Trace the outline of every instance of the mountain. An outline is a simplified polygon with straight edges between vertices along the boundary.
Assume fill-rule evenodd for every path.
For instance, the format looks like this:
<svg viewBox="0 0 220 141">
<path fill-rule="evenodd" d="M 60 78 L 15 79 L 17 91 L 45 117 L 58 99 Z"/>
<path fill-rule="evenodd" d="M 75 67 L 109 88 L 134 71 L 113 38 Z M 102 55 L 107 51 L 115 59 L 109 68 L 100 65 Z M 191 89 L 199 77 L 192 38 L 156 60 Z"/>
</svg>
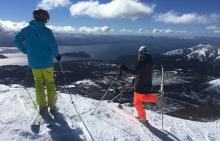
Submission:
<svg viewBox="0 0 220 141">
<path fill-rule="evenodd" d="M 6 56 L 0 54 L 0 59 L 8 58 Z"/>
<path fill-rule="evenodd" d="M 218 78 L 219 79 L 215 79 L 210 81 L 206 83 L 205 84 L 206 88 L 205 86 L 204 92 L 208 93 L 212 95 L 217 95 L 220 99 L 220 79 Z"/>
<path fill-rule="evenodd" d="M 163 54 L 163 55 L 168 57 L 173 56 L 186 57 L 188 59 L 196 59 L 202 62 L 213 61 L 218 57 L 220 56 L 220 47 L 218 47 L 208 44 L 206 45 L 202 44 L 198 44 L 198 45 L 191 48 L 183 49 L 179 49 L 171 51 L 164 53 Z M 219 49 L 219 53 L 218 55 L 218 51 Z"/>
<path fill-rule="evenodd" d="M 91 58 L 91 56 L 85 52 L 75 52 L 73 53 L 65 53 L 60 55 L 65 56 L 72 57 L 81 58 Z"/>
<path fill-rule="evenodd" d="M 183 69 L 183 71 L 190 71 L 198 73 L 206 74 L 210 74 L 215 76 L 219 76 L 220 74 L 220 72 L 218 71 L 220 68 L 220 46 L 218 46 L 207 44 L 199 44 L 195 46 L 190 48 L 183 49 L 179 49 L 171 51 L 164 53 L 161 55 L 156 59 L 156 63 L 160 63 L 162 64 L 169 69 Z"/>
<path fill-rule="evenodd" d="M 198 141 L 209 141 L 220 140 L 220 121 L 210 122 L 198 122 L 175 118 L 164 114 L 164 130 L 161 129 L 161 115 L 152 111 L 147 111 L 149 117 L 149 121 L 152 126 L 146 128 L 135 119 L 136 113 L 133 107 L 129 107 L 128 105 L 124 104 L 122 109 L 117 108 L 118 103 L 107 102 L 105 101 L 101 102 L 99 107 L 94 113 L 94 109 L 99 103 L 99 101 L 88 98 L 82 97 L 76 94 L 72 95 L 75 107 L 77 109 L 91 134 L 96 141 L 113 141 L 117 140 L 124 141 L 162 141 L 160 140 L 169 141 Z M 39 134 L 34 134 L 30 129 L 30 125 L 36 115 L 36 112 L 28 94 L 22 86 L 15 84 L 8 86 L 4 85 L 0 85 L 0 108 L 1 112 L 0 117 L 0 140 L 12 140 L 27 141 L 31 140 L 58 141 L 67 141 L 71 140 L 78 141 L 86 140 L 90 141 L 91 139 L 86 129 L 77 115 L 70 101 L 69 94 L 65 93 L 58 93 L 58 98 L 57 105 L 59 109 L 58 118 L 55 125 L 49 129 L 44 123 L 41 126 Z M 30 87 L 28 90 L 32 98 L 35 98 L 34 89 Z M 82 81 L 85 85 L 89 85 L 89 81 Z"/>
</svg>

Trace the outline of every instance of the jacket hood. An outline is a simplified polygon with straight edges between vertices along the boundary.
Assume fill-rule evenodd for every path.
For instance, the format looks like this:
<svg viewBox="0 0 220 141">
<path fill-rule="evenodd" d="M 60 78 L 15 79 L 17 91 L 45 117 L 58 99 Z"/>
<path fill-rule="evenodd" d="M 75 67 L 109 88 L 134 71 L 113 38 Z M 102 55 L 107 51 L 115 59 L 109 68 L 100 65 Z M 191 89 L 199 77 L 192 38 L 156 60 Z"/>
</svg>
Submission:
<svg viewBox="0 0 220 141">
<path fill-rule="evenodd" d="M 29 24 L 33 29 L 37 30 L 41 30 L 45 28 L 45 24 L 36 20 L 33 20 L 29 22 Z"/>
</svg>

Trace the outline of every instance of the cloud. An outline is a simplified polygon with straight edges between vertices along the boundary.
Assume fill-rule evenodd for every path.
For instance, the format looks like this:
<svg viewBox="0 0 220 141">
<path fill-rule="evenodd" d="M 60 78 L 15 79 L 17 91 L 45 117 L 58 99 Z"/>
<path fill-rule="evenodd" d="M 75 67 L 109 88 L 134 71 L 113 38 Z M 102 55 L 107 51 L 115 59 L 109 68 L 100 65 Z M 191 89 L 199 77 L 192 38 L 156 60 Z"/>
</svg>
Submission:
<svg viewBox="0 0 220 141">
<path fill-rule="evenodd" d="M 147 30 L 149 29 L 139 28 L 137 31 L 137 33 L 141 34 L 146 33 L 150 33 L 152 31 Z"/>
<path fill-rule="evenodd" d="M 70 0 L 42 0 L 38 5 L 37 7 L 40 8 L 47 9 L 45 10 L 50 10 L 57 7 L 64 7 L 70 4 L 71 3 Z"/>
<path fill-rule="evenodd" d="M 20 22 L 13 22 L 8 20 L 2 21 L 4 20 L 0 20 L 0 27 L 1 31 L 6 32 L 17 32 L 21 30 L 23 28 L 28 25 L 28 23 L 24 21 Z"/>
<path fill-rule="evenodd" d="M 200 24 L 201 22 L 201 24 L 217 22 L 220 18 L 220 15 L 216 14 L 204 15 L 200 15 L 196 13 L 186 13 L 181 15 L 173 11 L 168 11 L 170 12 L 158 14 L 154 16 L 154 19 L 157 21 L 167 23 L 178 24 L 182 24 L 195 23 Z"/>
<path fill-rule="evenodd" d="M 132 29 L 128 29 L 124 28 L 119 31 L 121 32 L 133 32 L 133 30 Z"/>
<path fill-rule="evenodd" d="M 220 30 L 215 30 L 212 32 L 216 33 L 220 33 Z"/>
<path fill-rule="evenodd" d="M 190 33 L 184 30 L 179 30 L 165 29 L 160 29 L 154 28 L 152 32 L 154 34 L 185 34 Z"/>
<path fill-rule="evenodd" d="M 217 32 L 217 34 L 220 33 L 220 27 L 218 27 L 214 25 L 209 25 L 211 26 L 207 26 L 206 29 L 216 34 Z"/>
<path fill-rule="evenodd" d="M 145 31 L 145 29 L 141 28 L 139 28 L 138 31 L 138 33 L 144 33 Z"/>
<path fill-rule="evenodd" d="M 149 5 L 145 3 L 142 3 L 138 0 L 112 0 L 112 1 L 108 3 L 102 4 L 98 1 L 81 1 L 75 4 L 74 4 L 70 7 L 70 11 L 72 16 L 82 15 L 86 15 L 93 18 L 102 19 L 124 18 L 129 18 L 134 20 L 140 17 L 152 14 L 154 11 L 154 9 L 155 5 Z"/>
<path fill-rule="evenodd" d="M 115 30 L 113 29 L 112 29 L 107 26 L 103 26 L 87 27 L 86 26 L 82 27 L 76 28 L 72 26 L 63 26 L 51 25 L 46 26 L 51 29 L 53 32 L 58 33 L 66 33 L 70 34 L 79 33 L 97 33 L 112 32 Z M 20 22 L 6 21 L 0 20 L 0 32 L 4 32 L 13 33 L 18 32 L 23 28 L 29 25 L 28 24 L 28 23 L 24 21 Z"/>
<path fill-rule="evenodd" d="M 152 32 L 155 34 L 160 33 L 164 33 L 168 34 L 172 33 L 172 30 L 170 29 L 160 29 L 154 28 Z"/>
<path fill-rule="evenodd" d="M 74 27 L 70 26 L 59 26 L 49 25 L 48 28 L 49 28 L 55 32 L 58 33 L 75 33 L 76 31 L 76 29 Z"/>
<path fill-rule="evenodd" d="M 207 26 L 206 29 L 209 30 L 214 30 L 218 29 L 218 27 L 214 25 L 209 25 L 211 26 Z"/>
<path fill-rule="evenodd" d="M 79 32 L 87 33 L 91 33 L 104 32 L 110 32 L 115 30 L 111 29 L 107 26 L 103 26 L 99 27 L 100 26 L 91 27 L 87 27 L 83 26 L 85 27 L 80 27 L 79 30 Z"/>
</svg>

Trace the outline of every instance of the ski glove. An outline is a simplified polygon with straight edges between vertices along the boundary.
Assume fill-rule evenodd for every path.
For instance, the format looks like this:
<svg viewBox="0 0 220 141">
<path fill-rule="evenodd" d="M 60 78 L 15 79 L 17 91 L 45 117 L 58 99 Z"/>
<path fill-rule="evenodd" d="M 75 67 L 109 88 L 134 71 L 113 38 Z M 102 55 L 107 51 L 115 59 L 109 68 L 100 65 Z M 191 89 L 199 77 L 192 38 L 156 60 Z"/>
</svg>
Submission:
<svg viewBox="0 0 220 141">
<path fill-rule="evenodd" d="M 56 60 L 59 61 L 61 60 L 61 55 L 59 54 L 56 56 Z"/>
</svg>

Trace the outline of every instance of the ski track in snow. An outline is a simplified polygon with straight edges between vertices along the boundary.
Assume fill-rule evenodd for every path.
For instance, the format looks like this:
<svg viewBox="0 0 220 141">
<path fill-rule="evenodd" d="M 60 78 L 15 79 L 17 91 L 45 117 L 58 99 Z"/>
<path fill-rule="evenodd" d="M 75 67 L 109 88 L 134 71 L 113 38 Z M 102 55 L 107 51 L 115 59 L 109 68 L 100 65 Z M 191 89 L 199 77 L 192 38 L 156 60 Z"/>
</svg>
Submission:
<svg viewBox="0 0 220 141">
<path fill-rule="evenodd" d="M 210 122 L 205 123 L 186 120 L 164 115 L 164 130 L 161 129 L 161 114 L 150 111 L 146 111 L 150 120 L 151 128 L 147 128 L 140 123 L 135 119 L 136 113 L 134 108 L 123 105 L 123 109 L 117 108 L 117 103 L 108 103 L 107 101 L 103 101 L 98 109 L 94 110 L 99 101 L 82 97 L 78 95 L 72 95 L 73 97 L 74 103 L 91 133 L 96 141 L 158 141 L 162 140 L 169 141 L 220 141 L 220 121 Z M 14 85 L 8 86 L 4 85 L 0 85 L 0 141 L 27 141 L 31 140 L 42 141 L 71 141 L 86 140 L 90 141 L 91 139 L 86 129 L 83 125 L 76 113 L 72 105 L 68 94 L 60 93 L 58 95 L 57 105 L 59 109 L 58 119 L 55 127 L 51 128 L 47 128 L 45 124 L 42 123 L 39 134 L 34 134 L 31 130 L 30 125 L 36 115 L 36 112 L 27 93 L 24 88 L 18 85 Z M 28 90 L 33 98 L 35 99 L 34 88 L 29 88 Z"/>
</svg>

